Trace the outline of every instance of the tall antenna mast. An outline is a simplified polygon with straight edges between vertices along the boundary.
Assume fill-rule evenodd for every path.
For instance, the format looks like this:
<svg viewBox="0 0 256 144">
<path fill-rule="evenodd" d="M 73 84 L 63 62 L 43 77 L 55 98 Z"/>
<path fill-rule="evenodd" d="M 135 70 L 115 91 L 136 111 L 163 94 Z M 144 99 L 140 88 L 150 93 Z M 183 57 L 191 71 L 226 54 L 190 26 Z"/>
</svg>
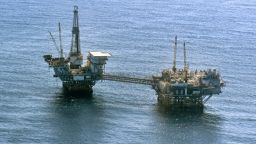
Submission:
<svg viewBox="0 0 256 144">
<path fill-rule="evenodd" d="M 187 61 L 186 52 L 185 41 L 184 43 L 184 71 L 187 67 Z"/>
<path fill-rule="evenodd" d="M 176 71 L 176 57 L 177 43 L 177 36 L 175 36 L 174 46 L 173 57 L 173 67 L 172 69 L 175 73 Z"/>
<path fill-rule="evenodd" d="M 61 26 L 60 22 L 58 23 L 59 27 L 59 34 L 60 48 L 60 57 L 63 58 L 64 57 L 63 54 L 63 49 L 61 35 Z"/>
<path fill-rule="evenodd" d="M 187 59 L 186 52 L 185 41 L 183 47 L 184 45 L 184 73 L 185 77 L 184 75 L 184 80 L 187 84 L 188 78 L 188 72 Z"/>
</svg>

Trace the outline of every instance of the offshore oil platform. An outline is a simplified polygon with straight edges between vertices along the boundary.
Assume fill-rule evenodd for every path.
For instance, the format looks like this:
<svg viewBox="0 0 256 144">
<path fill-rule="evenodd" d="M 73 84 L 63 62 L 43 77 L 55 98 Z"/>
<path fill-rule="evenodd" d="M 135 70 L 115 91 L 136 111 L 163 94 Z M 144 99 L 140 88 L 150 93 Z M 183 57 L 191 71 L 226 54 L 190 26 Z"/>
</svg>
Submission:
<svg viewBox="0 0 256 144">
<path fill-rule="evenodd" d="M 62 82 L 64 90 L 69 91 L 82 91 L 92 93 L 92 87 L 95 85 L 96 81 L 101 79 L 104 71 L 106 62 L 111 55 L 105 52 L 89 52 L 87 57 L 87 61 L 84 65 L 83 60 L 83 55 L 81 51 L 80 40 L 79 24 L 78 13 L 78 8 L 76 5 L 74 8 L 73 26 L 72 31 L 72 38 L 71 47 L 68 58 L 64 57 L 62 44 L 61 39 L 61 28 L 59 22 L 59 34 L 60 46 L 58 47 L 53 35 L 49 32 L 57 50 L 58 50 L 60 57 L 55 58 L 50 55 L 44 55 L 44 60 L 48 63 L 50 67 L 53 67 L 55 73 L 54 77 L 59 77 Z"/>
<path fill-rule="evenodd" d="M 81 53 L 79 29 L 78 16 L 78 7 L 74 6 L 74 13 L 72 33 L 72 39 L 70 52 L 67 58 L 64 57 L 62 44 L 61 43 L 61 28 L 59 23 L 59 36 L 60 46 L 58 47 L 53 35 L 49 32 L 52 39 L 59 53 L 59 57 L 54 58 L 52 55 L 44 55 L 44 59 L 55 72 L 54 77 L 59 77 L 62 82 L 64 90 L 69 92 L 80 91 L 92 93 L 92 88 L 98 80 L 106 80 L 124 82 L 140 84 L 149 85 L 157 92 L 159 102 L 165 105 L 178 106 L 201 106 L 210 99 L 213 94 L 220 94 L 224 83 L 216 69 L 200 70 L 193 71 L 189 69 L 186 58 L 186 48 L 184 43 L 184 69 L 176 69 L 177 35 L 175 38 L 173 50 L 173 68 L 163 70 L 161 76 L 153 76 L 150 78 L 139 78 L 109 74 L 105 73 L 105 66 L 106 62 L 111 55 L 110 53 L 102 52 L 89 52 L 87 58 L 87 62 L 83 64 L 83 54 Z"/>
<path fill-rule="evenodd" d="M 177 40 L 177 35 L 174 42 L 173 57 L 173 68 L 163 70 L 161 76 L 153 76 L 154 85 L 152 85 L 158 95 L 158 101 L 166 105 L 181 106 L 179 105 L 186 106 L 201 106 L 205 103 L 211 98 L 213 94 L 221 94 L 221 89 L 224 85 L 224 82 L 221 77 L 219 73 L 216 69 L 200 70 L 194 71 L 190 70 L 186 59 L 186 52 L 185 41 L 183 45 L 184 57 L 184 69 L 176 69 L 176 62 Z"/>
</svg>

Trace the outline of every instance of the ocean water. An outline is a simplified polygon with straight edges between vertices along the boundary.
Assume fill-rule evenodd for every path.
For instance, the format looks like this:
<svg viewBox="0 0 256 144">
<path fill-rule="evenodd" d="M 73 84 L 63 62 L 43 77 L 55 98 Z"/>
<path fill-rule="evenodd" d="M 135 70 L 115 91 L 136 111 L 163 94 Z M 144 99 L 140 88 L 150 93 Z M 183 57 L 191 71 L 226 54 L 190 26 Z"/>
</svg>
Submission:
<svg viewBox="0 0 256 144">
<path fill-rule="evenodd" d="M 0 143 L 121 143 L 150 143 L 154 144 L 175 143 L 197 143 L 221 143 L 225 144 L 256 143 L 256 56 L 255 42 L 256 38 L 256 0 L 250 0 L 198 0 L 194 1 L 182 0 L 146 0 L 116 0 L 62 1 L 14 0 L 8 1 L 0 0 Z M 182 41 L 187 42 L 189 64 L 191 69 L 198 69 L 217 68 L 226 82 L 226 86 L 221 94 L 213 97 L 206 104 L 203 112 L 181 111 L 174 111 L 163 108 L 158 104 L 155 92 L 148 86 L 106 81 L 98 82 L 94 87 L 93 96 L 76 98 L 63 95 L 60 80 L 52 77 L 53 72 L 44 61 L 42 56 L 49 53 L 58 55 L 48 35 L 49 30 L 57 37 L 57 23 L 61 21 L 63 34 L 63 45 L 67 54 L 70 48 L 73 11 L 74 4 L 79 6 L 81 45 L 84 56 L 89 51 L 105 51 L 113 54 L 106 66 L 106 72 L 113 73 L 123 73 L 135 76 L 147 76 L 159 74 L 161 70 L 172 66 L 172 53 L 171 44 L 175 35 L 178 35 L 178 66 L 182 68 Z"/>
</svg>

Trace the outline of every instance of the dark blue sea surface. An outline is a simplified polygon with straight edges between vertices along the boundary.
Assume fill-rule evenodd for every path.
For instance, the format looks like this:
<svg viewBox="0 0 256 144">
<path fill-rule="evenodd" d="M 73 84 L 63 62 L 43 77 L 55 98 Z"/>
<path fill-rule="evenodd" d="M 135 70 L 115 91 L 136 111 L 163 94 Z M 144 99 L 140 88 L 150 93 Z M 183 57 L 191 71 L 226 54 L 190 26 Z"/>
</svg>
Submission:
<svg viewBox="0 0 256 144">
<path fill-rule="evenodd" d="M 214 143 L 232 144 L 241 143 L 256 143 L 256 46 L 256 0 L 196 0 L 192 1 L 184 0 L 92 0 L 85 1 L 23 0 L 0 0 L 0 143 L 112 143 L 150 143 L 154 144 L 175 143 L 193 143 L 197 144 Z M 158 104 L 156 92 L 148 86 L 106 81 L 98 82 L 94 87 L 93 97 L 68 97 L 63 94 L 60 80 L 52 77 L 53 72 L 44 61 L 42 55 L 50 53 L 58 55 L 48 34 L 49 30 L 57 37 L 57 23 L 62 22 L 63 42 L 66 54 L 70 49 L 73 8 L 74 4 L 79 6 L 81 45 L 85 59 L 88 51 L 105 51 L 113 54 L 106 66 L 106 73 L 123 73 L 135 76 L 147 76 L 159 74 L 164 69 L 172 66 L 172 53 L 171 44 L 174 36 L 178 34 L 178 67 L 182 68 L 182 42 L 187 41 L 189 65 L 191 69 L 199 69 L 218 68 L 226 82 L 226 86 L 221 94 L 213 96 L 206 104 L 203 112 L 174 111 L 164 108 Z"/>
</svg>

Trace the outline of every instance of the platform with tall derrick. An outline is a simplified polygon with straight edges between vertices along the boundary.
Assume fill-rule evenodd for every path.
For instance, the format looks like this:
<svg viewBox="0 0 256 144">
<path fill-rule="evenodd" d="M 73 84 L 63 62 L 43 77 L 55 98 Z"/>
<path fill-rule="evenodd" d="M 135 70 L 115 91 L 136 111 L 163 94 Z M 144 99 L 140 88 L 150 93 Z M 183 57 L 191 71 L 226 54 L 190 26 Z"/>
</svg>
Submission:
<svg viewBox="0 0 256 144">
<path fill-rule="evenodd" d="M 59 22 L 59 36 L 60 46 L 58 47 L 55 39 L 51 33 L 50 34 L 51 37 L 59 54 L 60 57 L 54 57 L 51 55 L 44 55 L 45 60 L 54 70 L 54 77 L 59 77 L 62 82 L 64 89 L 68 91 L 81 91 L 85 92 L 92 93 L 92 87 L 95 85 L 96 81 L 102 79 L 105 66 L 106 62 L 111 55 L 105 52 L 88 52 L 87 61 L 86 63 L 83 63 L 83 55 L 81 51 L 80 40 L 80 36 L 78 16 L 78 6 L 74 6 L 74 12 L 72 34 L 72 39 L 70 52 L 68 57 L 64 57 L 62 44 L 61 39 L 61 28 Z"/>
<path fill-rule="evenodd" d="M 158 101 L 164 105 L 179 106 L 201 106 L 210 99 L 212 95 L 221 93 L 221 88 L 225 85 L 219 73 L 216 69 L 200 70 L 190 70 L 187 61 L 186 43 L 183 43 L 184 61 L 184 67 L 179 70 L 176 66 L 176 54 L 178 41 L 176 36 L 174 41 L 173 52 L 173 64 L 172 68 L 163 70 L 161 76 L 151 76 L 146 78 L 133 77 L 125 75 L 121 75 L 105 73 L 105 66 L 106 62 L 111 55 L 110 53 L 102 52 L 94 52 L 92 51 L 88 52 L 87 61 L 85 64 L 83 61 L 83 55 L 81 51 L 79 26 L 78 17 L 78 7 L 75 5 L 74 11 L 71 48 L 68 56 L 64 58 L 61 34 L 61 27 L 59 22 L 59 38 L 60 44 L 58 45 L 53 35 L 49 32 L 52 40 L 59 54 L 59 57 L 54 57 L 51 55 L 44 55 L 44 59 L 48 64 L 48 65 L 54 69 L 54 77 L 58 77 L 62 82 L 64 90 L 71 92 L 77 91 L 81 91 L 89 93 L 92 93 L 92 88 L 98 80 L 105 80 L 140 84 L 152 86 L 158 96 Z"/>
</svg>

